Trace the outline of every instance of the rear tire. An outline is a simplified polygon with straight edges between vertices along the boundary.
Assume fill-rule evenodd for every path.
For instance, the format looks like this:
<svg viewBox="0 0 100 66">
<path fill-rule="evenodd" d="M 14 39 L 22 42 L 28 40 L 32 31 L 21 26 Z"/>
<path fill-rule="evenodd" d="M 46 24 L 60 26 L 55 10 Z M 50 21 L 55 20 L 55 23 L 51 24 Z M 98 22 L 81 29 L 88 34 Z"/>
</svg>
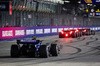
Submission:
<svg viewBox="0 0 100 66">
<path fill-rule="evenodd" d="M 20 46 L 18 45 L 12 45 L 11 48 L 11 57 L 19 57 L 20 55 Z"/>
<path fill-rule="evenodd" d="M 50 53 L 51 51 L 52 56 L 58 56 L 59 52 L 59 48 L 58 48 L 57 44 L 51 44 Z"/>
<path fill-rule="evenodd" d="M 59 37 L 59 38 L 63 38 L 60 34 Z"/>
<path fill-rule="evenodd" d="M 76 34 L 74 33 L 72 36 L 72 38 L 76 38 Z"/>
<path fill-rule="evenodd" d="M 59 32 L 59 38 L 63 38 L 63 37 Z"/>
<path fill-rule="evenodd" d="M 39 56 L 43 58 L 48 58 L 49 56 L 49 50 L 47 46 L 48 45 L 41 45 L 39 51 Z"/>
<path fill-rule="evenodd" d="M 76 33 L 76 38 L 80 36 L 78 35 L 80 34 Z"/>
</svg>

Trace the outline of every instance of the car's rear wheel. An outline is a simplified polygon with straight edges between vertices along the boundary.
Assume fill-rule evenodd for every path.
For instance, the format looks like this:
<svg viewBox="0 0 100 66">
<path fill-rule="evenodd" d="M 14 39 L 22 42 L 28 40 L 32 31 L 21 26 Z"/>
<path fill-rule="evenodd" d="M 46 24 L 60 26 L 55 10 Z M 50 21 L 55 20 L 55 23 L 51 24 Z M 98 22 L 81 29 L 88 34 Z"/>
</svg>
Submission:
<svg viewBox="0 0 100 66">
<path fill-rule="evenodd" d="M 59 38 L 63 38 L 63 36 L 61 35 L 59 35 Z"/>
<path fill-rule="evenodd" d="M 76 38 L 76 34 L 74 33 L 72 36 L 72 38 Z"/>
<path fill-rule="evenodd" d="M 89 35 L 89 31 L 87 31 L 85 35 L 89 36 L 87 35 Z"/>
<path fill-rule="evenodd" d="M 18 45 L 12 45 L 11 48 L 11 57 L 19 57 L 20 55 L 20 46 Z"/>
<path fill-rule="evenodd" d="M 63 35 L 59 33 L 59 38 L 63 38 Z"/>
<path fill-rule="evenodd" d="M 39 56 L 43 58 L 48 58 L 49 56 L 49 50 L 47 46 L 48 45 L 41 45 L 39 49 Z"/>
</svg>

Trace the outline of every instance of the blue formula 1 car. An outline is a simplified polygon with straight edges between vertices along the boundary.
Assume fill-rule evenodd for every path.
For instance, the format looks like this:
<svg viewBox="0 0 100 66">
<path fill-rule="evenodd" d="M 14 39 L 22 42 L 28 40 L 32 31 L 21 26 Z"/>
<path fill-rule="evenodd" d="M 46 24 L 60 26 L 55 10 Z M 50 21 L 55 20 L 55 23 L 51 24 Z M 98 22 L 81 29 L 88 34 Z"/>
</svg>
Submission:
<svg viewBox="0 0 100 66">
<path fill-rule="evenodd" d="M 60 50 L 58 45 L 56 44 L 42 44 L 42 41 L 38 40 L 17 40 L 17 44 L 13 44 L 11 47 L 11 57 L 18 57 L 23 56 L 36 57 L 36 56 L 46 58 L 52 55 L 53 56 L 58 56 Z"/>
</svg>

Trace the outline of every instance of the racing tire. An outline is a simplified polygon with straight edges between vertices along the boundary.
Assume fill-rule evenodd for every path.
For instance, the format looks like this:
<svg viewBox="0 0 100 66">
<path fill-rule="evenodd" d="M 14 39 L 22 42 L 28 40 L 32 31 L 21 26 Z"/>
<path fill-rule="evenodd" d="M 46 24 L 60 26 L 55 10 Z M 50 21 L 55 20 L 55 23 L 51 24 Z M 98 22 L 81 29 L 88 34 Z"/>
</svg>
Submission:
<svg viewBox="0 0 100 66">
<path fill-rule="evenodd" d="M 86 33 L 82 32 L 82 36 L 86 35 L 84 34 Z"/>
<path fill-rule="evenodd" d="M 59 38 L 63 38 L 60 34 L 59 37 Z"/>
<path fill-rule="evenodd" d="M 76 33 L 76 38 L 80 36 L 78 35 L 80 34 Z"/>
<path fill-rule="evenodd" d="M 11 57 L 19 57 L 20 55 L 20 46 L 18 45 L 12 45 L 11 48 L 11 52 L 10 50 L 11 54 Z"/>
<path fill-rule="evenodd" d="M 85 35 L 88 36 L 89 32 L 86 32 Z"/>
<path fill-rule="evenodd" d="M 53 56 L 58 56 L 59 52 L 59 48 L 58 48 L 57 44 L 51 44 L 50 52 L 52 55 Z"/>
<path fill-rule="evenodd" d="M 72 38 L 76 38 L 76 34 L 74 33 L 72 37 Z"/>
<path fill-rule="evenodd" d="M 63 38 L 63 34 L 62 36 L 59 32 L 59 38 Z"/>
<path fill-rule="evenodd" d="M 48 58 L 49 56 L 49 47 L 48 49 L 47 45 L 41 45 L 39 49 L 39 56 L 42 58 Z"/>
<path fill-rule="evenodd" d="M 78 37 L 80 37 L 80 33 L 78 33 Z"/>
</svg>

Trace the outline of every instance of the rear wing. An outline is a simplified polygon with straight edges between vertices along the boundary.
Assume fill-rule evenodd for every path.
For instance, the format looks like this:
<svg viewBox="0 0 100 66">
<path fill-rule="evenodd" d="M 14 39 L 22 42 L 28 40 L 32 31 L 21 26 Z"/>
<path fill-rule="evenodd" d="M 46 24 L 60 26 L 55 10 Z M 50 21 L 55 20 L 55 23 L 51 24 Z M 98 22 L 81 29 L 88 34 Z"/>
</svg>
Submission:
<svg viewBox="0 0 100 66">
<path fill-rule="evenodd" d="M 19 44 L 38 44 L 38 43 L 43 41 L 38 40 L 17 40 L 18 41 L 15 43 Z"/>
</svg>

